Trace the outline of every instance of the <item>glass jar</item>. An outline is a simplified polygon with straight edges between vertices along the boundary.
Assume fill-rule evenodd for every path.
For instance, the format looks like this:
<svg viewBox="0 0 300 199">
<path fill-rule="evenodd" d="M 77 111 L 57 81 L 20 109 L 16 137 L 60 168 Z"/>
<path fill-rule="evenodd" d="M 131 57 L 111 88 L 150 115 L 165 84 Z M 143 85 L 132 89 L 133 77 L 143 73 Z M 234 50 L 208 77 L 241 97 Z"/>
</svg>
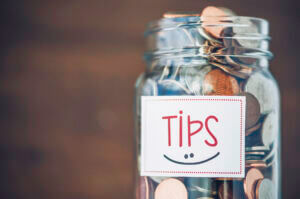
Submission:
<svg viewBox="0 0 300 199">
<path fill-rule="evenodd" d="M 272 55 L 269 49 L 268 22 L 262 19 L 250 17 L 231 16 L 225 17 L 204 17 L 184 15 L 177 17 L 164 18 L 149 25 L 145 35 L 147 43 L 147 51 L 144 56 L 147 63 L 146 71 L 138 79 L 136 83 L 135 109 L 136 175 L 136 199 L 181 199 L 212 198 L 216 199 L 235 198 L 244 199 L 281 198 L 280 149 L 280 96 L 277 84 L 267 66 Z"/>
</svg>

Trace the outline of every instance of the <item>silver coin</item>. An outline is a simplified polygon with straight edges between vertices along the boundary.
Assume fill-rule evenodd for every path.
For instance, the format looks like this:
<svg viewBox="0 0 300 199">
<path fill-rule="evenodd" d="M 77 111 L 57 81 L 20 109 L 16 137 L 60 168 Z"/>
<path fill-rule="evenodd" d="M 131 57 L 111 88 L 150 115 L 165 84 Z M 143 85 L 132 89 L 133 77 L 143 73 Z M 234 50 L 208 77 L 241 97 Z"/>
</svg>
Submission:
<svg viewBox="0 0 300 199">
<path fill-rule="evenodd" d="M 245 154 L 251 156 L 249 155 L 258 156 L 263 156 L 267 153 L 259 151 L 255 152 L 257 151 L 255 151 L 251 151 L 249 152 L 245 152 Z"/>
<path fill-rule="evenodd" d="M 191 92 L 192 93 L 196 95 L 202 95 L 202 83 L 206 74 L 210 71 L 211 71 L 212 67 L 210 66 L 198 66 L 196 67 L 187 67 L 182 70 L 181 75 L 184 79 L 184 81 L 187 87 Z"/>
<path fill-rule="evenodd" d="M 245 152 L 245 159 L 248 160 L 261 160 L 265 157 L 266 153 L 264 152 Z"/>
<path fill-rule="evenodd" d="M 216 195 L 217 193 L 216 191 L 212 191 L 198 186 L 192 186 L 194 187 L 190 187 L 188 190 L 191 192 L 198 192 L 198 194 L 203 194 L 212 195 Z"/>
<path fill-rule="evenodd" d="M 256 197 L 256 199 L 275 199 L 275 188 L 272 181 L 268 179 L 264 178 L 266 179 L 262 179 L 257 182 L 255 193 Z"/>
<path fill-rule="evenodd" d="M 272 166 L 276 161 L 276 157 L 275 153 L 273 154 L 267 159 L 266 159 L 265 163 L 266 161 L 267 167 L 268 167 Z"/>
<path fill-rule="evenodd" d="M 192 195 L 196 196 L 200 194 L 207 196 L 208 195 L 216 195 L 217 193 L 216 188 L 217 190 L 216 184 L 212 179 L 208 178 L 187 178 L 185 181 L 186 186 L 187 186 L 189 191 L 193 192 Z"/>
<path fill-rule="evenodd" d="M 275 83 L 270 79 L 265 76 L 261 73 L 260 72 L 256 72 L 251 75 L 247 81 L 245 85 L 245 91 L 250 93 L 254 95 L 256 97 L 260 104 L 261 112 L 262 114 L 266 114 L 270 112 L 275 108 L 277 107 L 278 101 L 277 97 L 273 95 L 277 94 L 277 88 Z"/>
<path fill-rule="evenodd" d="M 236 14 L 231 10 L 227 8 L 223 7 L 217 7 L 220 9 L 224 12 L 225 12 L 227 16 L 235 16 Z"/>
<path fill-rule="evenodd" d="M 272 112 L 268 114 L 265 119 L 262 126 L 261 136 L 262 142 L 265 146 L 269 146 L 274 142 L 277 137 L 277 135 L 279 130 L 279 126 L 277 117 L 279 116 L 273 112 Z"/>
<path fill-rule="evenodd" d="M 271 151 L 264 157 L 263 161 L 266 162 L 267 166 L 268 167 L 272 165 L 275 161 L 276 160 L 276 156 L 277 150 L 275 149 L 279 149 L 277 147 L 273 147 Z"/>
<path fill-rule="evenodd" d="M 247 147 L 245 148 L 246 152 L 258 152 L 263 151 L 261 152 L 270 151 L 270 147 L 268 146 L 254 146 L 252 147 Z"/>
<path fill-rule="evenodd" d="M 251 20 L 246 18 L 241 17 L 235 19 L 233 27 L 233 31 L 235 35 L 234 37 L 239 43 L 241 45 L 244 47 L 249 48 L 259 48 L 260 42 L 261 41 L 256 38 L 251 39 L 251 35 L 255 35 L 259 33 L 257 26 L 254 24 L 253 24 Z"/>
</svg>

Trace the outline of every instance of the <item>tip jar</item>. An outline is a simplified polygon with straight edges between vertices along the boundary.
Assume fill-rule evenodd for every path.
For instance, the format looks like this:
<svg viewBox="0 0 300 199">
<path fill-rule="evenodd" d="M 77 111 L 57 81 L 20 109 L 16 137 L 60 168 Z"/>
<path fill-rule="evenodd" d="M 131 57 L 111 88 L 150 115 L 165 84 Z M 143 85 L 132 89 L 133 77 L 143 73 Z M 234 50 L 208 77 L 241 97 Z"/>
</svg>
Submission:
<svg viewBox="0 0 300 199">
<path fill-rule="evenodd" d="M 269 49 L 268 21 L 253 17 L 236 16 L 227 8 L 207 7 L 200 13 L 166 13 L 162 19 L 149 24 L 145 34 L 147 49 L 145 53 L 146 67 L 145 72 L 140 75 L 136 83 L 135 92 L 135 140 L 136 146 L 135 199 L 141 199 L 244 199 L 281 199 L 280 149 L 280 96 L 277 84 L 269 70 L 269 61 L 273 56 Z"/>
</svg>

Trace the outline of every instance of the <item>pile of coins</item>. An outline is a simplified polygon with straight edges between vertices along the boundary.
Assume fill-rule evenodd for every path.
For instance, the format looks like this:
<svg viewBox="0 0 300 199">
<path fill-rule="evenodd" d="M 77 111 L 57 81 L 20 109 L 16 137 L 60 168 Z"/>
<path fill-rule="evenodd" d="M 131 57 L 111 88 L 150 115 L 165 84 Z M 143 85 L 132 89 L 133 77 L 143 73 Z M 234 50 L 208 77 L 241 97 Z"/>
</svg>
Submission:
<svg viewBox="0 0 300 199">
<path fill-rule="evenodd" d="M 220 21 L 220 16 L 232 16 L 233 12 L 225 8 L 206 7 L 201 14 L 193 13 L 166 13 L 163 17 L 168 18 L 199 16 L 202 20 L 201 28 L 197 26 L 201 39 L 205 38 L 203 52 L 206 56 L 202 64 L 196 63 L 182 66 L 169 61 L 154 75 L 147 77 L 141 85 L 140 96 L 185 95 L 213 95 L 230 96 L 237 95 L 246 97 L 246 135 L 245 159 L 246 169 L 245 178 L 219 178 L 171 177 L 141 176 L 138 180 L 136 199 L 260 199 L 276 199 L 278 182 L 276 174 L 278 167 L 278 154 L 277 137 L 279 132 L 277 87 L 270 75 L 259 67 L 259 59 L 248 56 L 237 56 L 247 54 L 253 49 L 259 47 L 259 42 L 245 39 L 237 36 L 248 32 L 255 33 L 255 28 L 250 19 L 239 19 L 243 27 L 228 25 L 231 21 Z M 190 31 L 186 30 L 181 32 L 188 35 L 191 39 L 195 38 Z"/>
</svg>

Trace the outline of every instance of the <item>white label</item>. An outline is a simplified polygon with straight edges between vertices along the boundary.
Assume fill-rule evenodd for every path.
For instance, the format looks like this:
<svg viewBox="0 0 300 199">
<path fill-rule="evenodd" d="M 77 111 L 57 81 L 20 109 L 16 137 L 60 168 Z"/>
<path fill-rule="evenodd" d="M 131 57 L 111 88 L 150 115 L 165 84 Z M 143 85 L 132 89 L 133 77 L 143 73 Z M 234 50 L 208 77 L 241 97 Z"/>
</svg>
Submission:
<svg viewBox="0 0 300 199">
<path fill-rule="evenodd" d="M 141 176 L 170 176 L 193 177 L 244 177 L 245 160 L 244 159 L 245 149 L 244 145 L 245 141 L 245 97 L 241 96 L 142 96 L 142 103 L 141 147 Z"/>
</svg>

